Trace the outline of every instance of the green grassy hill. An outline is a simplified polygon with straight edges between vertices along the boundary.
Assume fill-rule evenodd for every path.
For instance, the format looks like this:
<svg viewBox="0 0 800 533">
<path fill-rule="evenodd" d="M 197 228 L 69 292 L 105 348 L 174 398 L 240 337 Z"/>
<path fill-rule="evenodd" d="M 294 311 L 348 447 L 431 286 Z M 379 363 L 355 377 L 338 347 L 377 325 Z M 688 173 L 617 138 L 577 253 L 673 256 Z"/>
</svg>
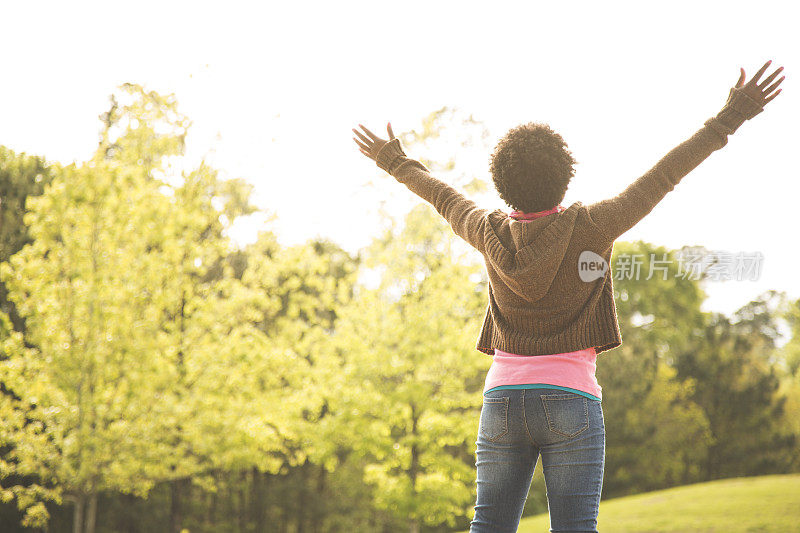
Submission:
<svg viewBox="0 0 800 533">
<path fill-rule="evenodd" d="M 606 533 L 653 532 L 710 533 L 733 532 L 800 532 L 800 474 L 791 474 L 727 479 L 678 487 L 605 501 L 601 501 L 598 519 L 598 531 Z M 549 529 L 549 518 L 546 513 L 521 520 L 518 533 L 546 533 Z"/>
</svg>

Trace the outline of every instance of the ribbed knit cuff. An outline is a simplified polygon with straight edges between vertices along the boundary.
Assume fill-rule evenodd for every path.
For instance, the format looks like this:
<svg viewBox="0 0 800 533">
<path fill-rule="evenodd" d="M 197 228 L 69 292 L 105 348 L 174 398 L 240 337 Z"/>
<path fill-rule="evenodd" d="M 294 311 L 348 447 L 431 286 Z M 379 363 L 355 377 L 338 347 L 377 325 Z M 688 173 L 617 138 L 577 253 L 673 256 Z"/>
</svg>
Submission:
<svg viewBox="0 0 800 533">
<path fill-rule="evenodd" d="M 382 147 L 376 156 L 376 164 L 385 171 L 390 174 L 404 161 L 401 159 L 406 157 L 406 155 L 402 149 L 398 138 L 394 138 Z"/>
<path fill-rule="evenodd" d="M 728 98 L 724 107 L 716 116 L 716 121 L 707 120 L 705 124 L 709 124 L 717 130 L 727 135 L 733 134 L 745 121 L 752 118 L 762 112 L 764 108 L 752 98 L 743 92 L 741 88 L 734 87 L 730 89 Z"/>
</svg>

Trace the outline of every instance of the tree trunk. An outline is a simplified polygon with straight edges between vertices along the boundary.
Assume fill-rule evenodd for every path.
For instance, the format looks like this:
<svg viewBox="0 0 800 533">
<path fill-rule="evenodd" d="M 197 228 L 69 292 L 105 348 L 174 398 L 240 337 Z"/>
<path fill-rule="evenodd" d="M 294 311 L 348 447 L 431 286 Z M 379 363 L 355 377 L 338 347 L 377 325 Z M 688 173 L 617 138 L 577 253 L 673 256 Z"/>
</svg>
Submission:
<svg viewBox="0 0 800 533">
<path fill-rule="evenodd" d="M 97 493 L 92 493 L 89 497 L 88 508 L 86 514 L 86 522 L 85 533 L 95 533 L 96 524 L 97 504 L 97 500 L 98 498 Z"/>
<path fill-rule="evenodd" d="M 75 498 L 73 520 L 73 533 L 84 533 L 83 525 L 84 523 L 84 510 L 86 498 L 82 493 L 77 494 Z"/>
<path fill-rule="evenodd" d="M 266 533 L 266 529 L 263 496 L 263 476 L 256 466 L 252 470 L 252 496 L 251 498 L 252 512 L 255 533 Z"/>
<path fill-rule="evenodd" d="M 212 492 L 212 498 L 211 505 L 209 510 L 209 514 L 210 518 L 212 524 L 216 526 L 218 514 L 217 511 L 219 503 L 219 498 L 217 492 Z"/>
<path fill-rule="evenodd" d="M 170 531 L 173 533 L 180 533 L 182 529 L 182 524 L 183 520 L 182 513 L 182 496 L 183 480 L 174 480 L 170 482 L 171 495 L 170 516 Z"/>
<path fill-rule="evenodd" d="M 324 516 L 327 514 L 328 509 L 325 503 L 327 500 L 325 497 L 327 471 L 324 466 L 320 465 L 317 480 L 316 494 L 317 496 L 315 504 L 312 513 L 312 518 L 311 529 L 312 533 L 320 533 L 322 530 L 322 524 Z"/>
<path fill-rule="evenodd" d="M 286 489 L 288 476 L 281 476 L 278 478 L 273 478 L 278 486 L 277 497 L 274 497 L 270 500 L 277 502 L 275 517 L 278 529 L 278 533 L 289 533 L 290 529 L 291 515 L 292 508 L 290 507 L 291 503 L 285 495 L 289 491 Z M 284 492 L 280 492 L 282 488 Z"/>
<path fill-rule="evenodd" d="M 248 533 L 248 522 L 249 508 L 247 498 L 248 494 L 247 485 L 247 472 L 243 470 L 239 475 L 238 483 L 239 489 L 237 492 L 240 502 L 238 515 L 239 533 Z"/>
<path fill-rule="evenodd" d="M 118 531 L 125 531 L 125 533 L 138 533 L 139 528 L 136 522 L 123 514 L 121 516 L 122 520 L 118 519 L 116 527 Z M 127 507 L 127 509 L 133 509 L 137 502 L 137 497 L 131 494 L 123 494 L 123 501 Z"/>
<path fill-rule="evenodd" d="M 308 480 L 308 462 L 307 459 L 303 464 L 299 466 L 300 479 L 298 499 L 297 500 L 295 509 L 296 513 L 297 533 L 307 533 L 306 521 L 308 512 L 308 500 L 307 496 Z"/>
<path fill-rule="evenodd" d="M 420 454 L 416 443 L 411 445 L 411 462 L 409 472 L 411 486 L 412 498 L 416 501 L 417 497 L 416 484 L 417 478 L 419 471 L 419 458 Z M 419 416 L 416 410 L 416 406 L 412 403 L 411 407 L 412 427 L 411 433 L 415 436 L 417 435 Z M 410 533 L 419 533 L 419 523 L 417 519 L 411 519 L 410 526 Z"/>
<path fill-rule="evenodd" d="M 213 530 L 213 519 L 215 504 L 215 495 L 213 492 L 209 492 L 204 495 L 205 503 L 204 524 L 203 522 L 204 531 L 209 531 Z"/>
</svg>

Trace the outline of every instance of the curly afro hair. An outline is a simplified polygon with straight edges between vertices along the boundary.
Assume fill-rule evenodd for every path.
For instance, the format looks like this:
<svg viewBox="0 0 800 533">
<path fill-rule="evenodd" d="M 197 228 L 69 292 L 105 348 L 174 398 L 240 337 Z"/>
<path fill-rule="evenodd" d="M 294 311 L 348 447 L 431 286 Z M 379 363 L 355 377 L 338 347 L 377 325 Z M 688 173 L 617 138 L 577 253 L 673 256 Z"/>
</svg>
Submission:
<svg viewBox="0 0 800 533">
<path fill-rule="evenodd" d="M 572 156 L 563 138 L 544 123 L 529 122 L 511 129 L 499 141 L 491 156 L 490 171 L 496 188 L 501 199 L 514 209 L 523 212 L 536 212 L 553 208 L 563 200 L 568 186 L 575 172 L 573 166 L 577 162 Z"/>
</svg>

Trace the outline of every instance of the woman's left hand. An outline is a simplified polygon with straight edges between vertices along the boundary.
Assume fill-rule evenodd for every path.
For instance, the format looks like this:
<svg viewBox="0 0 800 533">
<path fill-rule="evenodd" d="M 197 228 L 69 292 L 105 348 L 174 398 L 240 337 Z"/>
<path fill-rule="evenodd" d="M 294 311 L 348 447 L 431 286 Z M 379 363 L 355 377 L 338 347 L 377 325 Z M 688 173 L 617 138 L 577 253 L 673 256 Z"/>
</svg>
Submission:
<svg viewBox="0 0 800 533">
<path fill-rule="evenodd" d="M 352 130 L 360 139 L 353 138 L 362 153 L 371 159 L 377 162 L 377 154 L 388 142 L 395 138 L 390 123 L 387 123 L 387 130 L 389 137 L 389 141 L 379 138 L 361 124 L 358 125 L 366 132 L 367 137 L 355 129 Z"/>
</svg>

